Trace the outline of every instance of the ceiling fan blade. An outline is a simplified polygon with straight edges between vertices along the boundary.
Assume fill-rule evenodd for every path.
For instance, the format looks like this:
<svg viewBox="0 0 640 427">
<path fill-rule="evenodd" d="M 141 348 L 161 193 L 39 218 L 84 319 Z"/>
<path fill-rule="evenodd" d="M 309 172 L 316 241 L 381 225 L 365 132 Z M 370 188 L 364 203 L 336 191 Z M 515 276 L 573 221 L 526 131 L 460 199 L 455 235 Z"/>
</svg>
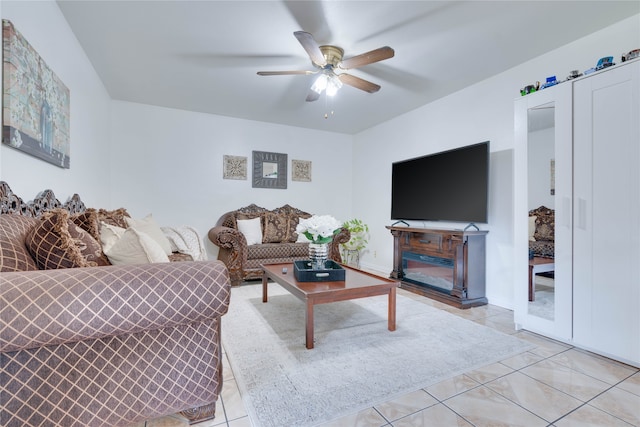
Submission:
<svg viewBox="0 0 640 427">
<path fill-rule="evenodd" d="M 385 46 L 344 60 L 339 63 L 338 67 L 342 69 L 351 69 L 359 67 L 394 57 L 394 50 L 388 46 Z"/>
<path fill-rule="evenodd" d="M 326 60 L 320 49 L 318 44 L 315 40 L 311 34 L 303 31 L 295 31 L 294 35 L 308 54 L 310 58 L 313 63 L 320 67 L 324 67 L 326 64 Z"/>
<path fill-rule="evenodd" d="M 317 73 L 317 71 L 295 70 L 291 71 L 261 71 L 257 72 L 258 75 L 265 76 L 286 75 L 309 75 Z"/>
<path fill-rule="evenodd" d="M 310 90 L 306 98 L 306 102 L 312 102 L 317 100 L 320 98 L 320 94 L 313 90 Z"/>
<path fill-rule="evenodd" d="M 347 74 L 340 74 L 339 78 L 342 83 L 346 84 L 369 93 L 374 93 L 378 91 L 381 87 L 381 86 L 355 76 Z"/>
</svg>

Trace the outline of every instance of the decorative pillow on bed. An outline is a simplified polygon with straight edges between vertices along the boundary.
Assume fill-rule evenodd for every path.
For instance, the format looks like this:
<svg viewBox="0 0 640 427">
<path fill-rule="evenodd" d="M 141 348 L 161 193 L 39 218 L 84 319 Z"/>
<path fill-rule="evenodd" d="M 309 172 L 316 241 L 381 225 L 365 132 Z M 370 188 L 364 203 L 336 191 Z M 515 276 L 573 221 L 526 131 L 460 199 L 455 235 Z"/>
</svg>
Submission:
<svg viewBox="0 0 640 427">
<path fill-rule="evenodd" d="M 42 215 L 38 224 L 29 231 L 25 239 L 25 244 L 40 269 L 52 269 L 109 265 L 110 264 L 102 252 L 101 245 L 87 232 L 73 223 L 70 218 L 69 212 L 63 209 L 56 209 Z"/>
</svg>

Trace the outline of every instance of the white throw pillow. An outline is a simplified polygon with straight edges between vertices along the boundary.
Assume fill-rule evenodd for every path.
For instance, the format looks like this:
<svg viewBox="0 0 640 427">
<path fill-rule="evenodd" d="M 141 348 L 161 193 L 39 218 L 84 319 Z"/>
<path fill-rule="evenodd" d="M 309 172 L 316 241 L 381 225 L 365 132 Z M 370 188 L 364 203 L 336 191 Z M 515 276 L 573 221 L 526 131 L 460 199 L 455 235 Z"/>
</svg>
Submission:
<svg viewBox="0 0 640 427">
<path fill-rule="evenodd" d="M 143 264 L 161 262 L 170 262 L 162 247 L 153 239 L 145 233 L 139 231 L 134 228 L 128 228 L 116 242 L 108 248 L 102 249 L 112 265 L 135 264 Z"/>
<path fill-rule="evenodd" d="M 245 220 L 237 220 L 238 230 L 244 235 L 248 245 L 261 244 L 262 242 L 262 237 L 261 218 L 257 216 L 257 218 Z"/>
<path fill-rule="evenodd" d="M 100 239 L 102 246 L 104 252 L 113 246 L 120 238 L 124 233 L 126 229 L 124 228 L 101 222 L 100 227 Z"/>
<path fill-rule="evenodd" d="M 125 217 L 125 220 L 128 226 L 146 234 L 157 242 L 162 248 L 167 256 L 172 253 L 171 244 L 164 234 L 159 225 L 156 223 L 151 214 L 142 219 L 136 219 Z"/>
<path fill-rule="evenodd" d="M 529 216 L 528 231 L 529 242 L 530 241 L 535 241 L 534 235 L 535 231 L 535 222 L 537 217 L 535 216 Z"/>
</svg>

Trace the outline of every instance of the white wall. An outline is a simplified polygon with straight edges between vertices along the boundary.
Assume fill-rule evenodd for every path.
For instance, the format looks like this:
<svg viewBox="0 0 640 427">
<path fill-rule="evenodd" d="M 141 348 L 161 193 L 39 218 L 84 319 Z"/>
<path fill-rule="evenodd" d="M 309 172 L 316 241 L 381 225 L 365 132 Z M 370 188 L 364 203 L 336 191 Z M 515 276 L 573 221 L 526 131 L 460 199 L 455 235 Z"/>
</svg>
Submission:
<svg viewBox="0 0 640 427">
<path fill-rule="evenodd" d="M 64 170 L 0 144 L 0 180 L 6 180 L 19 195 L 29 199 L 45 188 L 51 188 L 61 200 L 77 191 L 89 206 L 114 208 L 125 205 L 135 217 L 152 212 L 163 225 L 190 224 L 204 235 L 222 213 L 252 203 L 271 209 L 286 203 L 313 213 L 330 213 L 341 219 L 362 218 L 371 228 L 369 251 L 363 255 L 362 265 L 387 273 L 392 269 L 392 238 L 384 226 L 390 224 L 390 171 L 392 162 L 487 140 L 491 141 L 490 205 L 487 244 L 487 295 L 491 303 L 513 308 L 513 232 L 512 150 L 513 146 L 513 102 L 524 85 L 555 75 L 562 80 L 572 69 L 587 70 L 602 56 L 615 55 L 617 63 L 620 54 L 640 47 L 640 14 L 449 96 L 358 134 L 351 136 L 120 102 L 112 102 L 54 1 L 3 1 L 0 11 L 2 18 L 10 19 L 71 91 L 71 169 Z M 287 153 L 290 159 L 313 160 L 313 179 L 312 183 L 292 182 L 289 175 L 287 190 L 252 189 L 250 180 L 222 180 L 222 156 L 226 154 L 250 157 L 253 150 Z M 208 244 L 209 255 L 215 257 L 215 248 Z M 451 224 L 416 224 L 445 227 Z"/>
<path fill-rule="evenodd" d="M 550 161 L 555 158 L 555 128 L 552 127 L 529 133 L 528 144 L 528 153 L 527 157 L 528 165 L 528 206 L 530 210 L 543 206 L 553 209 L 555 209 L 555 196 L 551 194 Z"/>
<path fill-rule="evenodd" d="M 585 70 L 593 66 L 601 56 L 615 55 L 617 63 L 621 53 L 640 47 L 640 15 L 636 15 L 616 24 L 458 92 L 356 135 L 354 143 L 354 164 L 353 183 L 354 193 L 353 216 L 360 218 L 370 225 L 371 235 L 369 250 L 361 260 L 364 266 L 388 273 L 392 270 L 393 250 L 392 238 L 385 226 L 390 224 L 390 176 L 392 162 L 487 140 L 491 140 L 491 163 L 489 222 L 485 229 L 489 230 L 487 237 L 487 297 L 492 304 L 513 308 L 513 225 L 512 153 L 514 141 L 514 99 L 518 97 L 520 88 L 535 81 L 544 81 L 546 76 L 555 75 L 562 80 L 574 69 Z M 460 224 L 433 223 L 429 224 L 413 223 L 418 226 L 449 227 L 461 228 Z"/>
<path fill-rule="evenodd" d="M 14 149 L 4 144 L 0 144 L 0 180 L 7 181 L 15 193 L 27 200 L 31 200 L 43 189 L 52 189 L 58 198 L 63 202 L 74 193 L 79 193 L 88 206 L 108 206 L 109 162 L 109 125 L 110 97 L 56 4 L 53 0 L 41 1 L 8 1 L 2 0 L 2 18 L 12 21 L 15 27 L 34 48 L 47 64 L 69 89 L 71 98 L 70 107 L 71 169 L 63 169 Z"/>
<path fill-rule="evenodd" d="M 217 255 L 217 248 L 208 241 L 206 234 L 222 214 L 254 203 L 269 210 L 287 204 L 310 213 L 330 214 L 343 221 L 349 219 L 351 209 L 352 137 L 347 135 L 264 123 L 119 101 L 112 102 L 111 152 L 112 178 L 109 184 L 114 207 L 123 206 L 136 218 L 152 213 L 160 224 L 169 226 L 188 225 L 195 227 L 204 239 L 210 257 Z M 252 154 L 253 150 L 287 154 L 287 189 L 273 189 L 251 188 Z M 223 180 L 223 155 L 245 156 L 248 162 L 247 180 Z M 312 182 L 291 181 L 291 159 L 312 161 Z"/>
</svg>

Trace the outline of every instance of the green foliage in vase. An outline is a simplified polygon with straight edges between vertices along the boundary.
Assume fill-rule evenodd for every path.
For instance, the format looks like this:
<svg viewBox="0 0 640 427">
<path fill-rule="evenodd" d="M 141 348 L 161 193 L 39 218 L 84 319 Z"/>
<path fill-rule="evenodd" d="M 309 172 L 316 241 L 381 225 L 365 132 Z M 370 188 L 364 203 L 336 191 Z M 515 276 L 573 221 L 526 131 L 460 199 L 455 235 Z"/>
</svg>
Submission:
<svg viewBox="0 0 640 427">
<path fill-rule="evenodd" d="M 369 229 L 368 225 L 361 220 L 357 219 L 352 219 L 344 222 L 343 227 L 348 229 L 351 233 L 351 237 L 349 241 L 340 245 L 344 250 L 355 251 L 361 251 L 366 248 L 368 242 L 369 234 Z"/>
</svg>

